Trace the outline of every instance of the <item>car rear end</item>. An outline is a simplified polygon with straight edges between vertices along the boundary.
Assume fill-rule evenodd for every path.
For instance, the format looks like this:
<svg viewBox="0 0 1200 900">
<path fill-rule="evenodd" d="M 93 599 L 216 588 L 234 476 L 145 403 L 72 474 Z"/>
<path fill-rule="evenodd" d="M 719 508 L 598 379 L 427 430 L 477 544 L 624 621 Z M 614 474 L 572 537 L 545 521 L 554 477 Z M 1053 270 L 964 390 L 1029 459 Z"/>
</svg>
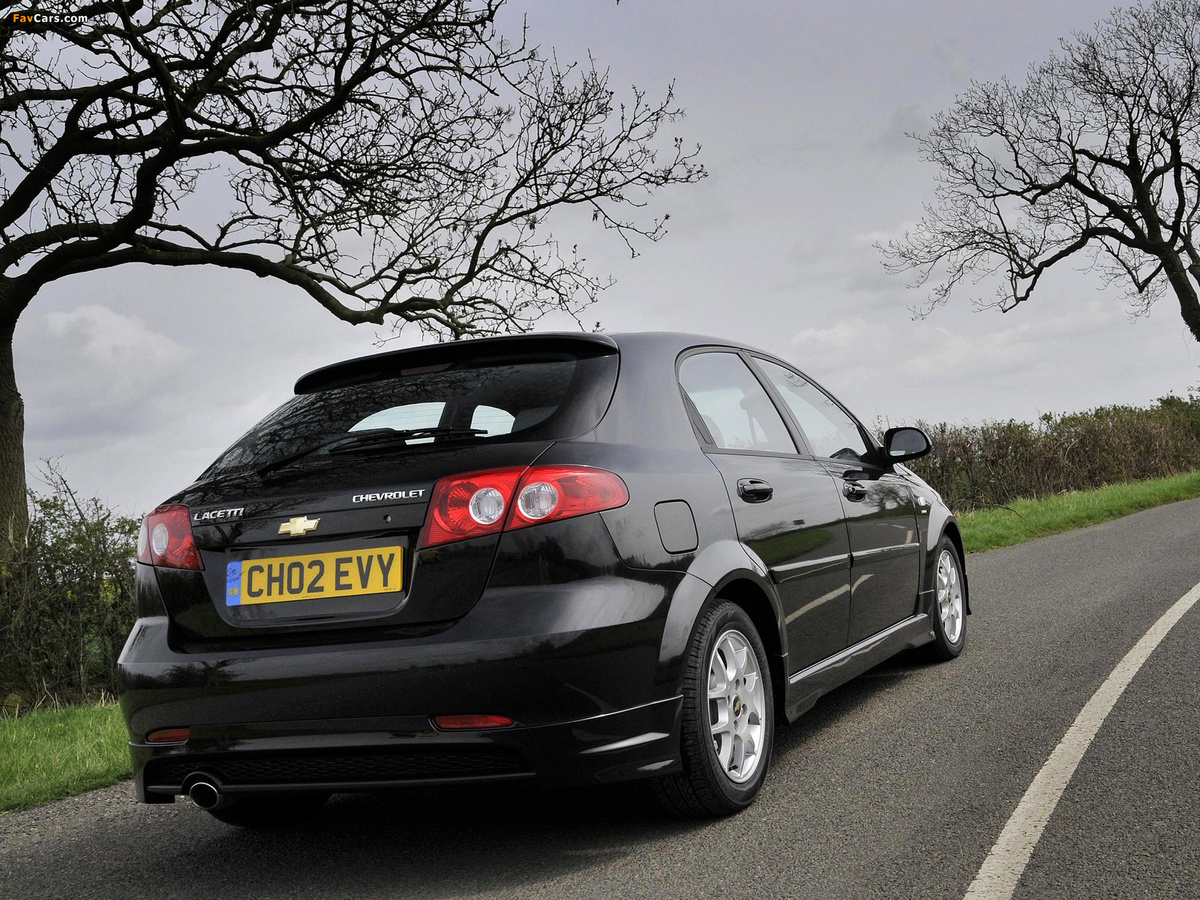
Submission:
<svg viewBox="0 0 1200 900">
<path fill-rule="evenodd" d="M 201 783 L 223 796 L 310 791 L 364 790 L 401 784 L 532 778 L 551 784 L 655 774 L 674 766 L 679 698 L 658 677 L 659 650 L 669 597 L 681 574 L 631 568 L 620 558 L 602 515 L 629 503 L 628 486 L 589 438 L 612 401 L 621 359 L 612 339 L 581 335 L 504 338 L 384 354 L 320 369 L 297 382 L 297 395 L 225 452 L 198 481 L 147 516 L 139 544 L 137 591 L 139 616 L 119 662 L 121 705 L 130 733 L 138 798 L 163 803 Z M 589 446 L 585 465 L 572 459 L 572 441 Z"/>
</svg>

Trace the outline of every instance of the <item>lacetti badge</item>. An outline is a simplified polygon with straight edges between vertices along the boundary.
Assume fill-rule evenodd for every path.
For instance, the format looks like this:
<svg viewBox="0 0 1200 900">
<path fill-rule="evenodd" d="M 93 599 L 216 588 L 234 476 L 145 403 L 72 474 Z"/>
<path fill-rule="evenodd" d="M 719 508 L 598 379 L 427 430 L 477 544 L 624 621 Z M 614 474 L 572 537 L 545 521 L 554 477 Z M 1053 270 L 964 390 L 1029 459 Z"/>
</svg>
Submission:
<svg viewBox="0 0 1200 900">
<path fill-rule="evenodd" d="M 209 510 L 201 512 L 193 512 L 192 517 L 193 524 L 201 524 L 234 518 L 240 518 L 244 512 L 244 507 L 233 508 L 213 510 Z"/>
<path fill-rule="evenodd" d="M 294 517 L 287 522 L 280 525 L 278 533 L 293 536 L 301 536 L 316 529 L 318 526 L 320 518 L 310 519 L 306 516 Z"/>
</svg>

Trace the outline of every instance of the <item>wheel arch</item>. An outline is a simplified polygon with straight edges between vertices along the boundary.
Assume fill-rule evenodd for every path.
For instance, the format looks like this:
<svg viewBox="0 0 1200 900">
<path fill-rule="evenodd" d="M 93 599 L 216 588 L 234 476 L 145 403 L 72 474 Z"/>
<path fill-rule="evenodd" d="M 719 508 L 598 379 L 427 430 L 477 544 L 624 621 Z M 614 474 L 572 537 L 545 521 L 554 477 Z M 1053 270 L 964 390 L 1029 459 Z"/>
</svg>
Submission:
<svg viewBox="0 0 1200 900">
<path fill-rule="evenodd" d="M 746 578 L 734 578 L 713 591 L 714 599 L 728 601 L 740 607 L 752 621 L 767 652 L 772 684 L 773 701 L 779 718 L 786 721 L 785 715 L 787 675 L 785 662 L 786 654 L 774 605 L 758 583 Z"/>
<path fill-rule="evenodd" d="M 738 541 L 726 540 L 710 545 L 695 558 L 673 593 L 660 647 L 659 663 L 660 683 L 676 694 L 681 688 L 684 655 L 691 644 L 703 609 L 713 600 L 722 599 L 734 603 L 746 612 L 758 632 L 767 653 L 776 707 L 782 710 L 787 684 L 787 646 L 781 607 L 772 585 L 760 562 Z"/>
<path fill-rule="evenodd" d="M 946 523 L 941 534 L 950 541 L 958 553 L 964 598 L 965 613 L 971 614 L 969 582 L 966 564 L 966 556 L 962 536 L 956 520 L 951 518 Z"/>
</svg>

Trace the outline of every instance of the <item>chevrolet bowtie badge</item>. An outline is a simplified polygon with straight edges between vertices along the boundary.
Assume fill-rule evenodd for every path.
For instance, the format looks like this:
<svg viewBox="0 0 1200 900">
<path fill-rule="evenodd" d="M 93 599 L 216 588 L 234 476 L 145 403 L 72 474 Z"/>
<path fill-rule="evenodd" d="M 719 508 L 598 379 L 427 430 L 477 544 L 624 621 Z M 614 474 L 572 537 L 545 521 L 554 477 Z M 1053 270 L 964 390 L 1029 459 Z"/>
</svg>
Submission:
<svg viewBox="0 0 1200 900">
<path fill-rule="evenodd" d="M 278 533 L 293 536 L 301 536 L 316 529 L 319 523 L 320 518 L 310 519 L 306 516 L 294 517 L 287 522 L 280 525 Z"/>
</svg>

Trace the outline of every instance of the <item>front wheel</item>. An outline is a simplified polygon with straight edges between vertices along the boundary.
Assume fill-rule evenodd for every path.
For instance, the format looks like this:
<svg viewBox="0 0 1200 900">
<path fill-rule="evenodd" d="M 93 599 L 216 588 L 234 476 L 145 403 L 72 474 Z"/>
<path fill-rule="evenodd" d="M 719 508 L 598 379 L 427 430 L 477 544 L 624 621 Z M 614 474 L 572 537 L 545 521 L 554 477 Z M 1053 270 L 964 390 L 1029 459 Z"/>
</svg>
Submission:
<svg viewBox="0 0 1200 900">
<path fill-rule="evenodd" d="M 966 587 L 959 554 L 952 542 L 943 537 L 938 546 L 935 579 L 935 596 L 931 616 L 935 639 L 928 647 L 928 654 L 934 661 L 947 661 L 956 657 L 961 653 L 965 642 Z"/>
<path fill-rule="evenodd" d="M 661 778 L 656 784 L 658 800 L 670 811 L 682 815 L 729 815 L 752 804 L 767 774 L 773 745 L 774 712 L 770 673 L 765 649 L 755 627 L 744 611 L 732 603 L 719 601 L 703 612 L 685 660 L 682 720 L 682 772 Z"/>
</svg>

